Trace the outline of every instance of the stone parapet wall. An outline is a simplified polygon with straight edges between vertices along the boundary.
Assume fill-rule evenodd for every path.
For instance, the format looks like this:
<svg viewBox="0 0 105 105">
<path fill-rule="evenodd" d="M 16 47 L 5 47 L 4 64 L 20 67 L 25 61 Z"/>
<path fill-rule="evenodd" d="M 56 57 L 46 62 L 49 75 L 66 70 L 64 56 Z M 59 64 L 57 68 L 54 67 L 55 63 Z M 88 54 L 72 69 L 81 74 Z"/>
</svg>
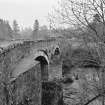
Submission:
<svg viewBox="0 0 105 105">
<path fill-rule="evenodd" d="M 21 59 L 22 59 L 30 53 L 30 44 L 28 43 L 25 43 L 21 44 L 14 45 L 14 48 L 12 44 L 12 46 L 8 48 L 3 50 L 3 51 L 0 55 L 0 71 L 2 74 L 3 75 L 5 76 L 3 77 L 7 77 L 5 78 L 10 77 L 11 77 L 11 74 L 14 69 Z"/>
<path fill-rule="evenodd" d="M 13 95 L 12 97 L 13 101 L 13 105 L 41 105 L 41 73 L 40 64 L 38 64 L 26 72 L 20 75 L 16 80 L 12 82 L 12 87 L 13 85 L 12 89 Z"/>
</svg>

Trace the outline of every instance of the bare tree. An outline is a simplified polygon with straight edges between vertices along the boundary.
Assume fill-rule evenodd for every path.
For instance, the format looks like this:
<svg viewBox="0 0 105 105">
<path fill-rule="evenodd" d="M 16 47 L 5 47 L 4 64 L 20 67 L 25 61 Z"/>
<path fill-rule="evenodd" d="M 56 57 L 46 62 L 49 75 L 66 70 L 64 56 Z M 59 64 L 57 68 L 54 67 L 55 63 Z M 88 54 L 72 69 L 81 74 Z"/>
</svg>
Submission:
<svg viewBox="0 0 105 105">
<path fill-rule="evenodd" d="M 86 39 L 90 38 L 92 43 L 94 43 L 98 45 L 99 46 L 98 48 L 94 46 L 94 50 L 95 48 L 97 52 L 97 55 L 99 58 L 101 62 L 100 67 L 100 71 L 101 77 L 100 75 L 99 79 L 101 86 L 101 93 L 99 93 L 94 97 L 91 99 L 87 101 L 85 105 L 87 105 L 95 100 L 99 97 L 103 97 L 102 100 L 102 105 L 104 105 L 104 100 L 105 102 L 104 95 L 105 91 L 104 82 L 105 62 L 105 1 L 103 0 L 61 0 L 61 2 L 59 4 L 59 8 L 58 8 L 54 10 L 55 14 L 54 15 L 50 15 L 50 24 L 55 24 L 53 25 L 51 26 L 55 28 L 56 24 L 63 25 L 64 27 L 68 26 L 69 27 L 73 26 L 75 29 L 79 29 L 81 31 L 80 35 L 82 32 L 82 37 L 85 43 L 89 50 L 91 50 L 89 47 L 88 44 L 88 40 Z M 91 55 L 93 52 L 91 51 Z M 94 62 L 96 62 L 95 60 Z"/>
</svg>

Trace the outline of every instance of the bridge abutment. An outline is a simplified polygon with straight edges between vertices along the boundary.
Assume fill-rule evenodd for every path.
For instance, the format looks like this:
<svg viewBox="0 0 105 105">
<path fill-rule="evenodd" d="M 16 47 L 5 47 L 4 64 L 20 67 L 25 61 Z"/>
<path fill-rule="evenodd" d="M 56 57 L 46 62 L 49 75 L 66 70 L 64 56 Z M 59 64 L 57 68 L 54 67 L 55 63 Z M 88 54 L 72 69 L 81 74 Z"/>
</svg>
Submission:
<svg viewBox="0 0 105 105">
<path fill-rule="evenodd" d="M 48 71 L 48 64 L 41 63 L 40 66 L 41 64 L 41 80 L 44 81 L 48 81 L 49 74 Z"/>
<path fill-rule="evenodd" d="M 38 56 L 35 60 L 40 62 L 41 72 L 41 80 L 44 81 L 48 81 L 49 74 L 48 71 L 48 65 L 49 65 L 45 57 L 41 56 Z"/>
</svg>

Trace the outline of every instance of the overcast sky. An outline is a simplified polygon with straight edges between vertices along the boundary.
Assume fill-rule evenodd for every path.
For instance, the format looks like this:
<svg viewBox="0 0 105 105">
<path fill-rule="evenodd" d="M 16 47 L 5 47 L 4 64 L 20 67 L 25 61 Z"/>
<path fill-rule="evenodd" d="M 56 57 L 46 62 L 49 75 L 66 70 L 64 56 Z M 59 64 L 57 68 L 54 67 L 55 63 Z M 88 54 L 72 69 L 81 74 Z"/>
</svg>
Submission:
<svg viewBox="0 0 105 105">
<path fill-rule="evenodd" d="M 35 19 L 38 19 L 40 24 L 42 25 L 46 24 L 48 25 L 47 19 L 46 18 L 48 14 L 48 13 L 51 9 L 51 8 L 55 6 L 57 2 L 57 0 L 0 0 L 0 18 L 2 18 L 8 20 L 9 20 L 10 24 L 11 24 L 14 19 L 16 19 L 20 25 L 20 26 L 27 27 L 32 26 L 34 22 Z"/>
</svg>

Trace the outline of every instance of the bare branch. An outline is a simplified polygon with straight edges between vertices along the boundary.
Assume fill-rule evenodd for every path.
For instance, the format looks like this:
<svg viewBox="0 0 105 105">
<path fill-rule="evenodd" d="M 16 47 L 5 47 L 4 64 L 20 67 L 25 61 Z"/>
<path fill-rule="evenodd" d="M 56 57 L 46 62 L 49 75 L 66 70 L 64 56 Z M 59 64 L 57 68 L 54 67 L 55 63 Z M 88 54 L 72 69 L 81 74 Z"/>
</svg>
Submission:
<svg viewBox="0 0 105 105">
<path fill-rule="evenodd" d="M 94 97 L 86 103 L 83 105 L 88 105 L 95 100 L 101 96 L 103 95 L 100 94 Z"/>
</svg>

